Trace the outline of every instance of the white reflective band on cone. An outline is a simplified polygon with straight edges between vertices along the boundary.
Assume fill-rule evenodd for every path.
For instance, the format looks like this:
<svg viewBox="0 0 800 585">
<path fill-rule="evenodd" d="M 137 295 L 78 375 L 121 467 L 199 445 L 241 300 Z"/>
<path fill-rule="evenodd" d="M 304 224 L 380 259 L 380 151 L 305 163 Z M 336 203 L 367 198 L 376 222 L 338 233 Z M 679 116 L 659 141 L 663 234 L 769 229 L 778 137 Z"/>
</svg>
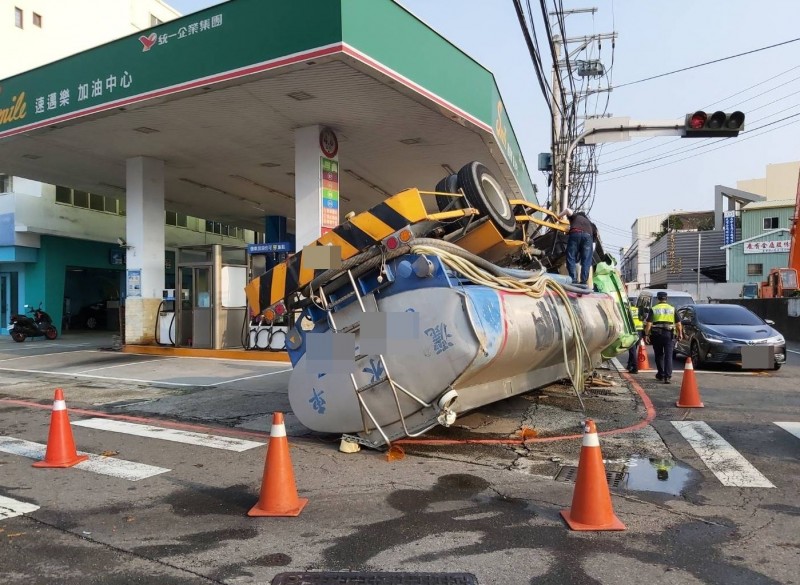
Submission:
<svg viewBox="0 0 800 585">
<path fill-rule="evenodd" d="M 55 400 L 53 406 L 53 411 L 67 410 L 66 409 L 66 404 L 64 400 Z"/>
<path fill-rule="evenodd" d="M 585 434 L 583 438 L 582 445 L 584 447 L 600 447 L 599 440 L 597 433 L 592 433 L 588 434 Z"/>
<path fill-rule="evenodd" d="M 285 424 L 281 423 L 282 424 L 272 424 L 270 436 L 273 437 L 286 437 Z"/>
<path fill-rule="evenodd" d="M 691 361 L 687 361 L 685 365 L 684 370 L 693 370 L 693 364 Z"/>
</svg>

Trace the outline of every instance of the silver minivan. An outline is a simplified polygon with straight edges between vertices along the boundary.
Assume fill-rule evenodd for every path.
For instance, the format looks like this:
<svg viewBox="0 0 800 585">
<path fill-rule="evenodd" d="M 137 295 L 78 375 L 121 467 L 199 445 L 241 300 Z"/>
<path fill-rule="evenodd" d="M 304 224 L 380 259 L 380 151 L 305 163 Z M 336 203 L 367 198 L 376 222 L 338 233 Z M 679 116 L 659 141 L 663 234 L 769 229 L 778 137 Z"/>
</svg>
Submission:
<svg viewBox="0 0 800 585">
<path fill-rule="evenodd" d="M 670 289 L 642 289 L 639 293 L 636 303 L 640 316 L 645 315 L 652 305 L 657 302 L 656 295 L 660 292 L 666 292 L 668 296 L 667 302 L 675 308 L 676 310 L 683 306 L 696 303 L 691 294 L 685 291 Z"/>
</svg>

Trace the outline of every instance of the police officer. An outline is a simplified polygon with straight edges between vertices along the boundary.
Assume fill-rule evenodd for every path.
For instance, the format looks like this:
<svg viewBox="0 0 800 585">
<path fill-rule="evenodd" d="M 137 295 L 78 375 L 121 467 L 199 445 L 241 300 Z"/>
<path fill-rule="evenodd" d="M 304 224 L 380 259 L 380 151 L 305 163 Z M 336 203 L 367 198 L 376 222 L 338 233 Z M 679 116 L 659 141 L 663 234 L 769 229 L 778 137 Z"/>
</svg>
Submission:
<svg viewBox="0 0 800 585">
<path fill-rule="evenodd" d="M 657 296 L 657 303 L 651 307 L 644 325 L 645 338 L 650 338 L 654 350 L 657 369 L 656 379 L 667 384 L 671 383 L 674 344 L 676 331 L 679 339 L 682 335 L 682 327 L 679 321 L 674 307 L 667 302 L 668 294 L 664 291 L 658 291 Z"/>
</svg>

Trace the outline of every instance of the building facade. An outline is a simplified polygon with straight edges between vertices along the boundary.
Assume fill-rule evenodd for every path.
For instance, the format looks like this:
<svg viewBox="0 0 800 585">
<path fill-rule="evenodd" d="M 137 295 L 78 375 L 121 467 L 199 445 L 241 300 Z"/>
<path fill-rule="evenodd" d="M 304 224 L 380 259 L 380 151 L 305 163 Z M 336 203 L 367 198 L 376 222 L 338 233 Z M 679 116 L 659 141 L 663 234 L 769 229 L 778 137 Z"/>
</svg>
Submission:
<svg viewBox="0 0 800 585">
<path fill-rule="evenodd" d="M 624 252 L 621 259 L 620 270 L 629 294 L 649 286 L 650 282 L 650 244 L 655 240 L 655 235 L 660 229 L 662 223 L 669 214 L 663 213 L 653 215 L 638 217 L 631 226 L 631 245 Z"/>
<path fill-rule="evenodd" d="M 6 334 L 11 314 L 24 312 L 24 305 L 41 306 L 51 314 L 59 331 L 70 326 L 82 307 L 103 301 L 112 308 L 124 292 L 126 255 L 137 251 L 125 248 L 125 200 L 121 191 L 119 197 L 91 193 L 4 174 L 0 165 L 0 334 Z M 4 3 L 0 9 L 0 49 L 7 58 L 0 60 L 0 80 L 180 16 L 178 12 L 159 0 L 74 0 L 68 3 L 15 0 L 14 4 Z M 175 287 L 175 251 L 178 247 L 210 243 L 242 245 L 258 238 L 255 232 L 216 221 L 192 217 L 167 210 L 164 217 L 165 233 L 165 282 L 167 287 Z"/>
<path fill-rule="evenodd" d="M 794 214 L 794 200 L 784 199 L 752 203 L 745 206 L 741 212 L 742 239 L 722 248 L 726 256 L 727 280 L 733 283 L 756 283 L 764 281 L 772 268 L 787 267 L 790 241 L 791 220 Z"/>
</svg>

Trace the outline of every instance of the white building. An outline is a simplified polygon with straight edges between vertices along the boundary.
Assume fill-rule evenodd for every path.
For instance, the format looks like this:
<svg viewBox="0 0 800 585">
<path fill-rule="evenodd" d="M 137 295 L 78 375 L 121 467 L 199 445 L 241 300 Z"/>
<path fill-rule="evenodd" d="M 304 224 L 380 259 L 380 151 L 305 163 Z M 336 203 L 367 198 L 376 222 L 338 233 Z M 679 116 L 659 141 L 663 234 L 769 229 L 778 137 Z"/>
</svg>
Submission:
<svg viewBox="0 0 800 585">
<path fill-rule="evenodd" d="M 650 245 L 654 240 L 653 234 L 659 232 L 661 228 L 661 223 L 671 214 L 665 213 L 655 214 L 655 215 L 639 217 L 633 223 L 631 227 L 631 245 L 627 247 L 621 259 L 620 270 L 629 294 L 646 287 L 650 284 Z"/>
</svg>

